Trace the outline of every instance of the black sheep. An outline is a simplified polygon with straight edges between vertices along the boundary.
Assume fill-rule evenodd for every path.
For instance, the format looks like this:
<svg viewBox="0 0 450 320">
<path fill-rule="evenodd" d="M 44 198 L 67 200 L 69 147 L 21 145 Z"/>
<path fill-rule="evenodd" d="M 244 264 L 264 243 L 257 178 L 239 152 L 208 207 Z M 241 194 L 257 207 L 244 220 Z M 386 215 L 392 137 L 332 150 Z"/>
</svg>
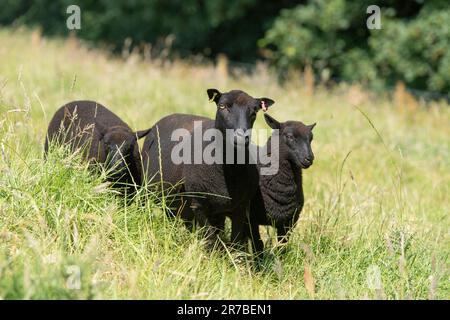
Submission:
<svg viewBox="0 0 450 320">
<path fill-rule="evenodd" d="M 278 161 L 278 170 L 275 174 L 259 175 L 259 187 L 250 203 L 250 236 L 256 254 L 263 250 L 263 244 L 260 237 L 258 225 L 270 225 L 276 227 L 278 239 L 282 242 L 288 242 L 288 232 L 294 225 L 298 219 L 304 203 L 304 198 L 302 186 L 302 169 L 306 169 L 312 165 L 314 157 L 311 147 L 313 136 L 312 131 L 315 125 L 306 125 L 301 122 L 291 121 L 280 123 L 265 113 L 265 119 L 267 123 L 274 131 L 264 147 L 271 156 L 271 161 Z M 277 151 L 272 145 L 273 135 L 277 135 L 279 146 Z M 268 165 L 257 164 L 259 171 Z"/>
<path fill-rule="evenodd" d="M 177 214 L 181 216 L 186 222 L 195 218 L 202 225 L 207 227 L 207 239 L 210 246 L 214 244 L 218 230 L 222 229 L 226 216 L 232 216 L 232 241 L 242 241 L 246 236 L 245 223 L 249 202 L 256 189 L 257 183 L 257 167 L 248 163 L 248 153 L 244 163 L 240 164 L 226 162 L 227 154 L 226 145 L 235 149 L 243 148 L 247 154 L 250 137 L 249 131 L 253 126 L 257 112 L 261 109 L 265 110 L 274 103 L 270 98 L 254 98 L 242 91 L 236 89 L 226 93 L 221 93 L 216 89 L 207 90 L 210 100 L 215 102 L 217 106 L 216 116 L 215 120 L 199 116 L 182 114 L 173 114 L 162 119 L 155 124 L 151 133 L 146 138 L 142 150 L 146 177 L 153 182 L 163 181 L 166 186 L 177 186 L 173 193 L 181 192 L 190 195 L 185 197 L 177 198 L 174 205 Z M 216 152 L 223 158 L 223 163 L 216 163 L 208 164 L 203 162 L 198 164 L 175 164 L 171 156 L 173 148 L 177 145 L 179 141 L 171 141 L 171 136 L 174 131 L 181 128 L 186 129 L 187 135 L 191 137 L 195 136 L 195 121 L 202 126 L 202 134 L 209 129 L 218 129 L 222 134 L 223 141 L 201 142 L 197 149 L 205 149 L 206 145 L 222 143 L 224 147 Z M 226 131 L 232 129 L 232 135 L 227 137 Z M 161 159 L 158 157 L 161 151 Z"/>
<path fill-rule="evenodd" d="M 82 149 L 87 160 L 103 165 L 111 172 L 108 176 L 108 180 L 120 187 L 128 185 L 128 189 L 132 190 L 132 184 L 140 185 L 142 176 L 141 160 L 137 140 L 148 134 L 151 129 L 133 132 L 129 126 L 115 114 L 102 105 L 94 101 L 73 101 L 59 108 L 50 122 L 47 132 L 44 150 L 45 156 L 48 151 L 50 142 L 69 145 L 72 152 Z"/>
</svg>

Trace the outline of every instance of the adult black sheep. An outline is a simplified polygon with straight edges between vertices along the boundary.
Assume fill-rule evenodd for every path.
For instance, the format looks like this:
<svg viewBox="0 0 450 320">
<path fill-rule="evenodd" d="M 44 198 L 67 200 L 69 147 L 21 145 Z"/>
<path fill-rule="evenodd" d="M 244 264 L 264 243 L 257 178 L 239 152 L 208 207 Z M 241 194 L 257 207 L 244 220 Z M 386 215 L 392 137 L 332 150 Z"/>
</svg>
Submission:
<svg viewBox="0 0 450 320">
<path fill-rule="evenodd" d="M 145 139 L 142 151 L 146 177 L 153 182 L 161 181 L 168 186 L 177 186 L 173 193 L 182 192 L 190 195 L 174 202 L 175 211 L 186 221 L 195 219 L 207 229 L 206 239 L 210 247 L 214 244 L 219 230 L 223 229 L 224 222 L 227 215 L 232 217 L 232 242 L 243 242 L 246 236 L 247 212 L 250 200 L 256 190 L 257 182 L 257 172 L 256 165 L 248 162 L 248 147 L 250 140 L 250 133 L 259 110 L 266 110 L 275 102 L 268 98 L 254 98 L 240 90 L 234 90 L 222 93 L 216 89 L 207 89 L 209 100 L 215 102 L 217 107 L 215 119 L 186 114 L 172 114 L 158 121 L 154 126 L 151 133 Z M 179 129 L 185 130 L 188 141 L 192 141 L 192 152 L 201 155 L 204 150 L 212 145 L 216 148 L 216 154 L 222 159 L 222 163 L 217 162 L 211 163 L 202 160 L 198 163 L 175 163 L 171 153 L 180 142 L 172 140 L 172 134 Z M 221 137 L 210 142 L 201 140 L 207 130 L 215 130 L 220 131 Z M 241 150 L 245 155 L 246 160 L 241 164 L 236 161 L 237 150 Z M 196 137 L 196 128 L 201 132 Z"/>
</svg>

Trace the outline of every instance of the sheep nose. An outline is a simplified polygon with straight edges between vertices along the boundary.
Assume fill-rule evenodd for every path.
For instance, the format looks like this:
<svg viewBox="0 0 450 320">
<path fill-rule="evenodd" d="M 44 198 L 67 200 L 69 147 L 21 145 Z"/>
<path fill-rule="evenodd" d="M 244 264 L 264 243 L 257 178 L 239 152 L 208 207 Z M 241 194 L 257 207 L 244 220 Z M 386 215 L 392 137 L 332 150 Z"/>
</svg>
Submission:
<svg viewBox="0 0 450 320">
<path fill-rule="evenodd" d="M 250 139 L 249 135 L 247 131 L 242 129 L 237 129 L 235 132 L 235 139 L 239 144 L 241 143 L 245 143 L 246 147 L 249 143 Z"/>
<path fill-rule="evenodd" d="M 237 137 L 243 138 L 245 135 L 245 131 L 242 129 L 236 129 L 235 134 Z"/>
<path fill-rule="evenodd" d="M 306 156 L 308 157 L 305 157 L 304 161 L 308 163 L 309 164 L 311 164 L 313 161 L 314 157 L 310 156 Z"/>
</svg>

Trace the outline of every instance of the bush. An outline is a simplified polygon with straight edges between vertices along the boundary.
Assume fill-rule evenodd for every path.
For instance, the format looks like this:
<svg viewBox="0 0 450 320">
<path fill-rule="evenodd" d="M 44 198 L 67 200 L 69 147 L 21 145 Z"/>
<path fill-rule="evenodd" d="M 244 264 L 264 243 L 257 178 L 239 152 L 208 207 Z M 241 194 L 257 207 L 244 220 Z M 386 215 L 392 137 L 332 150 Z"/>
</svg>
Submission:
<svg viewBox="0 0 450 320">
<path fill-rule="evenodd" d="M 405 21 L 391 20 L 386 21 L 383 29 L 373 33 L 369 40 L 370 47 L 374 55 L 374 63 L 378 68 L 380 76 L 391 83 L 399 79 L 414 88 L 424 89 L 442 92 L 448 92 L 450 88 L 450 46 L 450 9 L 445 10 L 428 10 L 420 13 L 417 18 L 409 22 Z"/>
<path fill-rule="evenodd" d="M 268 57 L 276 67 L 283 71 L 289 69 L 302 69 L 307 65 L 311 65 L 317 74 L 329 74 L 333 77 L 347 81 L 366 82 L 377 88 L 381 85 L 393 86 L 399 79 L 412 88 L 438 91 L 444 93 L 450 89 L 450 55 L 448 51 L 450 39 L 450 9 L 444 5 L 444 1 L 436 1 L 422 5 L 417 1 L 405 2 L 401 8 L 397 8 L 394 1 L 377 1 L 382 10 L 381 18 L 382 26 L 381 30 L 368 30 L 366 26 L 366 9 L 374 1 L 322 0 L 311 0 L 305 5 L 300 5 L 288 10 L 283 10 L 265 36 L 258 44 L 268 50 Z"/>
</svg>

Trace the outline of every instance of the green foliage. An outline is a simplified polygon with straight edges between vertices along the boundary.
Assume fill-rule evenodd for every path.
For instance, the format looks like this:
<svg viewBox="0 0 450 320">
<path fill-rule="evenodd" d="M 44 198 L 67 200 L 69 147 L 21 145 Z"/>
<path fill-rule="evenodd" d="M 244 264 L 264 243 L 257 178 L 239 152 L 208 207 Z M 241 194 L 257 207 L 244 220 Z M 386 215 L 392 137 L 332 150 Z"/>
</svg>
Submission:
<svg viewBox="0 0 450 320">
<path fill-rule="evenodd" d="M 367 30 L 366 25 L 366 8 L 374 1 L 322 0 L 311 0 L 305 5 L 300 5 L 292 9 L 283 10 L 259 45 L 272 51 L 268 56 L 275 65 L 282 70 L 293 69 L 301 69 L 309 63 L 318 74 L 324 74 L 348 81 L 365 82 L 374 86 L 385 85 L 393 85 L 401 79 L 409 86 L 417 89 L 430 90 L 446 93 L 450 88 L 450 51 L 450 7 L 444 5 L 444 1 L 428 2 L 421 7 L 417 1 L 414 8 L 414 1 L 406 2 L 403 8 L 396 8 L 396 3 L 391 1 L 375 1 L 381 8 L 381 30 Z"/>
<path fill-rule="evenodd" d="M 272 44 L 277 46 L 273 58 L 280 68 L 296 68 L 305 66 L 307 64 L 312 64 L 315 69 L 319 71 L 323 71 L 329 69 L 336 69 L 339 64 L 334 59 L 345 49 L 346 43 L 344 38 L 338 36 L 340 31 L 348 29 L 351 17 L 348 14 L 346 3 L 344 0 L 334 0 L 332 1 L 318 0 L 306 5 L 302 5 L 290 10 L 283 10 L 280 15 L 275 21 L 273 26 L 267 33 L 265 39 L 260 42 L 263 47 Z"/>
<path fill-rule="evenodd" d="M 80 6 L 82 17 L 82 28 L 76 32 L 78 36 L 96 43 L 103 43 L 115 49 L 121 49 L 126 38 L 130 38 L 135 46 L 145 43 L 152 43 L 154 51 L 158 53 L 169 45 L 177 53 L 183 56 L 199 53 L 208 56 L 212 56 L 218 53 L 224 53 L 233 59 L 241 61 L 250 61 L 258 55 L 256 40 L 262 37 L 265 31 L 281 7 L 288 6 L 297 1 L 287 0 L 274 2 L 251 0 L 219 0 L 207 1 L 187 0 L 183 1 L 149 0 L 116 1 L 66 0 L 59 1 L 45 0 L 37 0 L 30 3 L 26 0 L 12 1 L 8 0 L 0 3 L 0 24 L 8 24 L 16 20 L 20 23 L 42 26 L 44 33 L 60 35 L 67 35 L 69 31 L 66 27 L 66 8 L 73 4 Z"/>
<path fill-rule="evenodd" d="M 374 63 L 378 68 L 380 77 L 393 81 L 399 79 L 415 88 L 420 88 L 443 92 L 449 92 L 450 86 L 450 9 L 444 10 L 425 10 L 419 14 L 417 18 L 411 21 L 385 20 L 383 29 L 378 32 L 374 31 L 369 40 L 371 49 L 374 54 Z"/>
</svg>

